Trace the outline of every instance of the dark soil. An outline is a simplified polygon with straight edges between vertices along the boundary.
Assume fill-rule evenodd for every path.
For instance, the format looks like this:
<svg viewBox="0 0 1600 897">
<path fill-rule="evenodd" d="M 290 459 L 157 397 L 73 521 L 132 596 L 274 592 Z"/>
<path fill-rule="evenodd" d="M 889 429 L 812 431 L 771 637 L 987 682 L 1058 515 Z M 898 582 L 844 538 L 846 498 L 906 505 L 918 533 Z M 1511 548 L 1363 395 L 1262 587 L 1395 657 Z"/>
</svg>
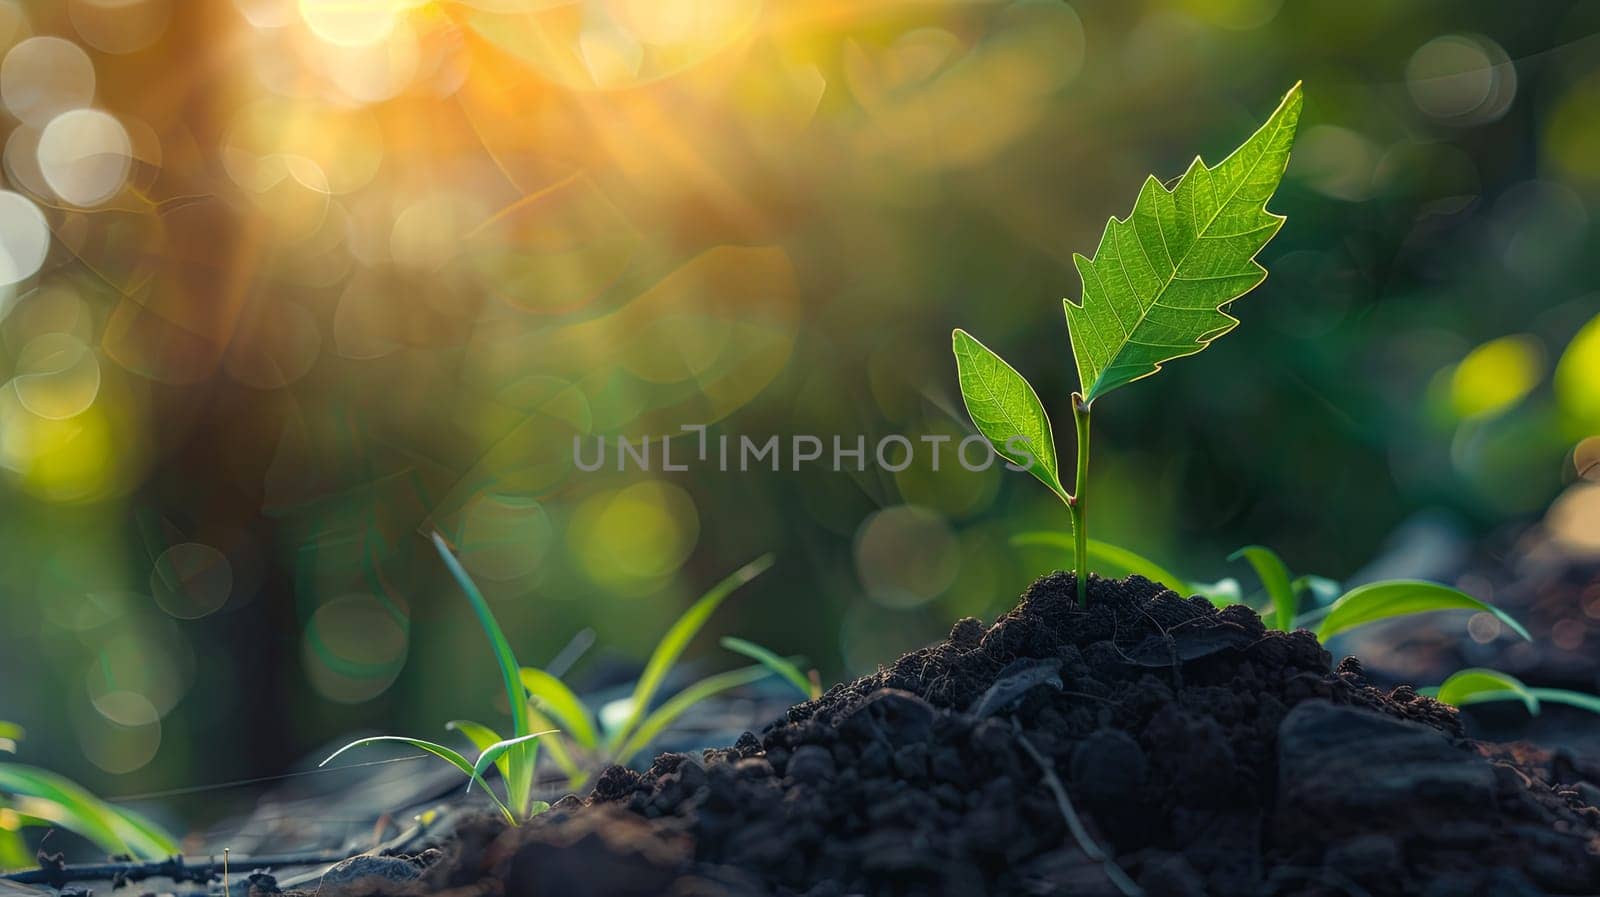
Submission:
<svg viewBox="0 0 1600 897">
<path fill-rule="evenodd" d="M 1018 607 L 988 628 L 973 618 L 957 622 L 948 640 L 790 710 L 786 719 L 728 749 L 660 756 L 646 773 L 610 768 L 587 800 L 568 798 L 531 824 L 511 831 L 486 820 L 463 829 L 453 850 L 410 884 L 370 877 L 321 890 L 324 895 L 448 893 L 467 895 L 808 895 L 1152 895 L 1414 895 L 1456 897 L 1600 893 L 1600 770 L 1531 747 L 1479 745 L 1464 738 L 1456 711 L 1402 688 L 1385 693 L 1368 684 L 1354 659 L 1337 665 L 1309 633 L 1267 633 L 1254 613 L 1239 607 L 1218 611 L 1143 580 L 1092 580 L 1088 610 L 1076 606 L 1072 577 L 1056 573 L 1033 584 Z"/>
</svg>

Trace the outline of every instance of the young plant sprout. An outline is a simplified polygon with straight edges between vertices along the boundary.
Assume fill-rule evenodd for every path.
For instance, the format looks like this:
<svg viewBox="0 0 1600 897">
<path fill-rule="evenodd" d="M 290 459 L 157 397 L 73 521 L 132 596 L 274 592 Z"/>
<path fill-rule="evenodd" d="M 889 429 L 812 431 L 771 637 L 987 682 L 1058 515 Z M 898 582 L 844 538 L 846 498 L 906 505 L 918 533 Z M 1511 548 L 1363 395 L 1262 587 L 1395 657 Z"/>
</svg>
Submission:
<svg viewBox="0 0 1600 897">
<path fill-rule="evenodd" d="M 807 700 L 814 700 L 822 696 L 821 683 L 814 668 L 809 674 L 803 672 L 796 661 L 781 656 L 764 646 L 737 637 L 724 637 L 719 643 L 726 649 L 753 659 L 791 685 Z"/>
<path fill-rule="evenodd" d="M 678 658 L 722 602 L 734 591 L 772 566 L 773 555 L 766 555 L 740 568 L 708 591 L 678 619 L 657 644 L 633 692 L 610 727 L 599 725 L 580 697 L 555 674 L 520 664 L 480 590 L 439 534 L 432 539 L 449 572 L 467 596 L 496 656 L 512 717 L 513 737 L 503 738 L 490 726 L 467 720 L 451 721 L 446 727 L 465 736 L 480 752 L 475 763 L 447 745 L 403 736 L 375 736 L 348 743 L 322 762 L 323 766 L 350 749 L 376 743 L 402 743 L 442 758 L 464 773 L 472 783 L 482 785 L 508 822 L 514 825 L 549 808 L 546 802 L 532 800 L 539 743 L 548 744 L 551 758 L 567 777 L 569 788 L 581 787 L 594 769 L 607 763 L 626 764 L 690 708 L 714 695 L 762 679 L 776 670 L 764 664 L 713 675 L 695 682 L 652 710 L 650 706 Z M 507 794 L 503 801 L 482 778 L 492 764 L 499 773 Z"/>
<path fill-rule="evenodd" d="M 1480 703 L 1503 701 L 1521 701 L 1531 715 L 1539 715 L 1543 703 L 1559 703 L 1600 714 L 1600 696 L 1562 689 L 1531 687 L 1509 674 L 1488 668 L 1468 668 L 1451 675 L 1440 686 L 1418 690 L 1421 694 L 1431 695 L 1441 702 L 1459 707 Z"/>
<path fill-rule="evenodd" d="M 445 565 L 467 596 L 489 640 L 499 666 L 512 718 L 513 736 L 503 740 L 491 727 L 468 721 L 454 721 L 448 726 L 464 734 L 481 751 L 476 763 L 467 760 L 462 754 L 442 744 L 403 736 L 378 736 L 356 740 L 340 748 L 321 763 L 322 767 L 350 749 L 377 743 L 392 742 L 403 743 L 444 759 L 463 772 L 469 779 L 469 790 L 473 782 L 480 783 L 509 823 L 514 824 L 548 809 L 548 804 L 531 800 L 537 756 L 536 739 L 557 731 L 552 728 L 533 730 L 526 694 L 519 682 L 519 665 L 510 645 L 486 601 L 441 536 L 433 534 L 433 541 Z M 506 797 L 503 801 L 482 779 L 491 763 L 499 771 L 506 791 Z"/>
<path fill-rule="evenodd" d="M 18 829 L 25 827 L 59 827 L 81 836 L 111 854 L 135 856 L 142 859 L 162 860 L 180 853 L 176 840 L 159 826 L 140 815 L 97 798 L 75 782 L 54 773 L 28 765 L 0 762 L 0 867 L 25 864 L 31 859 L 22 845 Z M 24 733 L 20 726 L 0 720 L 0 752 L 15 753 Z"/>
<path fill-rule="evenodd" d="M 1051 424 L 1034 389 L 1017 371 L 963 329 L 953 331 L 960 390 L 972 421 L 1002 457 L 1033 474 L 1067 504 L 1072 519 L 1079 603 L 1087 602 L 1088 544 L 1086 501 L 1091 410 L 1097 399 L 1124 385 L 1155 374 L 1170 360 L 1197 353 L 1238 324 L 1225 308 L 1262 282 L 1267 273 L 1254 257 L 1277 232 L 1285 218 L 1265 210 L 1285 170 L 1302 106 L 1300 85 L 1294 85 L 1265 124 L 1228 157 L 1213 167 L 1197 158 L 1170 189 L 1151 175 L 1144 183 L 1130 215 L 1109 220 L 1094 258 L 1073 255 L 1083 285 L 1080 303 L 1063 303 L 1081 388 L 1071 396 L 1077 455 L 1073 490 L 1069 492 L 1061 482 Z"/>
<path fill-rule="evenodd" d="M 1528 631 L 1510 614 L 1455 588 L 1421 580 L 1396 579 L 1363 584 L 1347 591 L 1335 580 L 1310 574 L 1294 576 L 1278 554 L 1265 546 L 1253 545 L 1236 550 L 1228 560 L 1248 560 L 1261 583 L 1265 602 L 1252 602 L 1269 629 L 1287 631 L 1314 626 L 1319 641 L 1382 620 L 1441 610 L 1466 610 L 1489 613 L 1521 638 L 1532 640 Z M 1088 560 L 1097 572 L 1114 575 L 1137 574 L 1181 593 L 1202 595 L 1216 605 L 1245 604 L 1237 580 L 1229 579 L 1213 584 L 1188 581 L 1129 549 L 1088 539 Z M 1066 537 L 1054 532 L 1028 532 L 1013 537 L 1011 542 L 1020 546 L 1064 547 Z"/>
<path fill-rule="evenodd" d="M 748 684 L 780 671 L 763 659 L 760 664 L 709 676 L 691 684 L 652 710 L 651 705 L 678 659 L 711 616 L 731 593 L 769 569 L 774 556 L 768 554 L 748 563 L 710 589 L 670 627 L 654 649 L 630 697 L 595 714 L 559 677 L 538 668 L 523 667 L 519 677 L 530 698 L 529 712 L 536 726 L 559 727 L 559 733 L 547 741 L 552 760 L 562 769 L 572 787 L 582 786 L 593 770 L 609 763 L 626 764 L 690 708 L 717 694 Z M 780 663 L 793 663 L 773 655 Z"/>
</svg>

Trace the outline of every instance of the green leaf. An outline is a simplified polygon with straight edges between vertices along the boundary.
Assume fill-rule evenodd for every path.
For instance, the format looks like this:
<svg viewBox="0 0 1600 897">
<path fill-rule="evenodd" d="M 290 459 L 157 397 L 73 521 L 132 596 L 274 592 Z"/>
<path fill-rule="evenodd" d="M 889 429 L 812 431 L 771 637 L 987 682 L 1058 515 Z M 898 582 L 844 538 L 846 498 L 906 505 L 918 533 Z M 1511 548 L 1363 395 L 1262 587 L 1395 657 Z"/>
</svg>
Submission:
<svg viewBox="0 0 1600 897">
<path fill-rule="evenodd" d="M 568 778 L 568 787 L 573 790 L 581 789 L 589 774 L 574 757 L 567 744 L 567 739 L 561 732 L 540 740 L 540 745 Z M 531 724 L 540 729 L 553 729 L 558 728 L 553 720 L 545 715 L 537 706 L 530 706 L 529 711 Z"/>
<path fill-rule="evenodd" d="M 350 742 L 337 750 L 319 764 L 319 768 L 324 767 L 339 756 L 353 749 L 379 743 L 402 743 L 434 755 L 450 763 L 468 777 L 469 781 L 476 779 L 503 814 L 510 824 L 516 825 L 518 821 L 515 814 L 493 791 L 475 770 L 474 765 L 458 752 L 446 746 L 424 740 L 402 736 L 373 736 Z"/>
<path fill-rule="evenodd" d="M 471 742 L 476 750 L 481 753 L 491 746 L 503 740 L 501 736 L 485 725 L 465 720 L 453 720 L 446 723 L 446 730 L 459 732 Z M 496 767 L 500 773 L 502 780 L 509 783 L 511 779 L 510 759 L 502 755 L 496 763 Z"/>
<path fill-rule="evenodd" d="M 625 742 L 614 758 L 615 764 L 624 765 L 635 755 L 650 744 L 681 715 L 702 701 L 722 692 L 757 681 L 771 674 L 767 668 L 758 665 L 707 677 L 689 686 L 664 703 L 646 718 Z"/>
<path fill-rule="evenodd" d="M 1593 713 L 1600 714 L 1600 696 L 1563 689 L 1545 688 L 1532 688 L 1531 693 L 1543 703 L 1558 703 L 1586 710 Z"/>
<path fill-rule="evenodd" d="M 756 661 L 784 679 L 792 685 L 807 699 L 814 699 L 820 696 L 817 689 L 806 675 L 791 661 L 762 646 L 746 640 L 734 637 L 725 637 L 719 642 L 724 648 L 747 657 Z"/>
<path fill-rule="evenodd" d="M 1015 369 L 963 329 L 953 331 L 953 349 L 957 362 L 959 388 L 970 417 L 981 434 L 987 438 L 998 454 L 1032 474 L 1065 501 L 1068 495 L 1060 482 L 1058 465 L 1051 424 L 1034 389 Z"/>
<path fill-rule="evenodd" d="M 674 623 L 658 643 L 636 685 L 631 700 L 631 710 L 627 719 L 613 733 L 609 743 L 613 746 L 624 744 L 641 721 L 668 673 L 690 642 L 724 600 L 734 591 L 770 568 L 775 558 L 769 553 L 745 565 L 711 588 Z"/>
<path fill-rule="evenodd" d="M 1303 593 L 1309 594 L 1314 604 L 1318 606 L 1329 604 L 1338 597 L 1342 590 L 1340 583 L 1330 578 L 1311 574 L 1305 574 L 1295 578 L 1291 584 L 1294 592 L 1297 596 Z"/>
<path fill-rule="evenodd" d="M 483 749 L 473 766 L 471 779 L 467 789 L 470 793 L 473 781 L 483 782 L 482 776 L 491 764 L 495 764 L 512 750 L 517 749 L 541 737 L 559 731 L 554 728 L 496 742 Z"/>
<path fill-rule="evenodd" d="M 531 733 L 527 716 L 525 695 L 519 679 L 520 666 L 509 643 L 482 594 L 441 536 L 436 531 L 431 537 L 439 554 L 449 572 L 466 595 L 490 643 L 501 672 L 513 722 L 513 736 L 522 736 Z M 537 749 L 530 746 L 517 752 L 509 761 L 506 785 L 510 801 L 519 811 L 525 810 L 532 785 L 532 779 Z"/>
<path fill-rule="evenodd" d="M 1410 580 L 1390 580 L 1360 586 L 1347 593 L 1332 605 L 1317 632 L 1318 640 L 1325 641 L 1334 635 L 1384 619 L 1432 611 L 1458 609 L 1491 613 L 1505 625 L 1524 639 L 1532 641 L 1531 636 L 1523 626 L 1505 612 L 1456 589 L 1430 582 Z"/>
<path fill-rule="evenodd" d="M 102 807 L 109 813 L 113 825 L 139 856 L 165 858 L 181 854 L 181 847 L 175 838 L 153 821 L 131 809 L 103 802 Z"/>
<path fill-rule="evenodd" d="M 522 683 L 535 702 L 548 712 L 565 734 L 587 750 L 597 750 L 599 740 L 590 712 L 579 697 L 563 682 L 557 677 L 537 668 L 523 667 L 520 674 Z"/>
<path fill-rule="evenodd" d="M 1508 674 L 1487 668 L 1469 668 L 1454 673 L 1439 686 L 1434 696 L 1443 703 L 1458 707 L 1477 702 L 1502 699 L 1501 695 L 1508 694 L 1523 702 L 1530 714 L 1536 715 L 1540 712 L 1539 699 L 1522 681 Z"/>
<path fill-rule="evenodd" d="M 110 854 L 139 854 L 145 859 L 160 860 L 172 855 L 144 844 L 139 849 L 125 837 L 126 829 L 107 805 L 76 782 L 44 769 L 15 763 L 0 763 L 0 793 L 24 799 L 21 811 L 89 839 Z"/>
<path fill-rule="evenodd" d="M 1270 549 L 1260 545 L 1252 545 L 1241 548 L 1228 557 L 1231 562 L 1242 557 L 1248 561 L 1254 569 L 1273 605 L 1275 621 L 1273 627 L 1286 632 L 1292 630 L 1298 603 L 1296 590 L 1291 580 L 1290 571 L 1278 555 Z"/>
<path fill-rule="evenodd" d="M 1186 596 L 1191 593 L 1191 586 L 1187 581 L 1150 560 L 1130 550 L 1098 540 L 1088 539 L 1087 552 L 1091 570 L 1112 578 L 1120 578 L 1132 574 L 1137 574 Z M 1037 546 L 1057 548 L 1067 551 L 1074 550 L 1073 537 L 1069 534 L 1046 531 L 1035 531 L 1015 535 L 1010 539 L 1013 545 L 1022 547 Z"/>
<path fill-rule="evenodd" d="M 1240 584 L 1236 578 L 1227 577 L 1212 583 L 1195 582 L 1190 584 L 1190 588 L 1195 594 L 1205 598 L 1215 607 L 1220 608 L 1243 603 L 1243 596 Z"/>
<path fill-rule="evenodd" d="M 1212 168 L 1197 157 L 1170 191 L 1152 176 L 1146 180 L 1128 218 L 1109 220 L 1094 258 L 1073 257 L 1083 283 L 1081 303 L 1064 302 L 1084 403 L 1090 403 L 1116 388 L 1157 372 L 1166 361 L 1197 353 L 1239 323 L 1224 308 L 1259 284 L 1267 273 L 1253 258 L 1281 227 L 1284 217 L 1267 212 L 1265 206 L 1281 181 L 1301 111 L 1302 95 L 1298 84 L 1290 90 L 1268 121 L 1231 155 Z"/>
</svg>

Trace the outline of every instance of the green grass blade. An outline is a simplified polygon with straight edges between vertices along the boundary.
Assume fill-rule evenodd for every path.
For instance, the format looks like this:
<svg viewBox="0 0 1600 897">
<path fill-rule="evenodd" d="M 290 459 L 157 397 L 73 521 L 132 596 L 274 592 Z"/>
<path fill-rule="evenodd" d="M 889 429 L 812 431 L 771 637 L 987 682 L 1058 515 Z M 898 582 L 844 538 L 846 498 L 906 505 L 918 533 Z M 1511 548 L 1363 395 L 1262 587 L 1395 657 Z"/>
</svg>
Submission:
<svg viewBox="0 0 1600 897">
<path fill-rule="evenodd" d="M 796 664 L 764 647 L 755 643 L 735 637 L 725 637 L 720 642 L 722 647 L 756 661 L 784 679 L 792 685 L 807 699 L 814 699 L 820 696 L 816 687 Z"/>
<path fill-rule="evenodd" d="M 19 831 L 0 827 L 0 872 L 13 869 L 21 869 L 37 865 L 37 861 L 33 852 L 27 849 L 26 843 Z M 0 801 L 0 810 L 7 806 Z M 50 892 L 39 892 L 41 897 Z"/>
<path fill-rule="evenodd" d="M 1542 702 L 1563 704 L 1585 710 L 1593 713 L 1600 714 L 1600 696 L 1562 689 L 1546 688 L 1532 688 L 1531 693 Z"/>
<path fill-rule="evenodd" d="M 630 714 L 609 740 L 612 746 L 625 744 L 643 719 L 668 673 L 694 637 L 724 600 L 734 591 L 770 568 L 775 556 L 767 554 L 745 565 L 711 588 L 672 625 L 656 646 L 633 692 Z"/>
<path fill-rule="evenodd" d="M 1345 631 L 1385 619 L 1438 610 L 1470 610 L 1490 613 L 1525 640 L 1533 641 L 1525 628 L 1507 613 L 1454 588 L 1421 580 L 1390 580 L 1360 586 L 1347 593 L 1333 604 L 1317 632 L 1318 639 L 1322 641 Z"/>
<path fill-rule="evenodd" d="M 163 859 L 169 855 L 159 850 L 148 849 L 151 845 L 141 844 L 144 850 L 137 849 L 123 834 L 127 828 L 105 804 L 81 786 L 57 774 L 30 766 L 6 763 L 0 765 L 0 793 L 28 799 L 25 812 L 80 835 L 111 854 L 132 853 L 148 859 Z"/>
<path fill-rule="evenodd" d="M 540 746 L 547 751 L 551 759 L 568 779 L 568 787 L 574 790 L 581 788 L 588 778 L 588 773 L 572 754 L 562 733 L 558 732 L 539 741 Z M 557 729 L 556 724 L 537 707 L 530 707 L 529 711 L 531 724 L 539 729 Z"/>
<path fill-rule="evenodd" d="M 457 731 L 469 740 L 480 754 L 491 746 L 503 740 L 502 736 L 486 726 L 472 721 L 462 720 L 452 720 L 445 725 L 448 731 Z M 504 782 L 510 782 L 510 762 L 508 757 L 502 756 L 495 764 Z"/>
<path fill-rule="evenodd" d="M 542 706 L 555 720 L 566 736 L 588 750 L 596 750 L 599 745 L 598 734 L 589 711 L 580 698 L 559 678 L 545 671 L 530 667 L 523 667 L 519 673 L 522 684 L 536 704 Z"/>
<path fill-rule="evenodd" d="M 493 791 L 475 770 L 474 765 L 458 752 L 446 746 L 424 740 L 402 736 L 373 736 L 350 742 L 337 750 L 319 764 L 319 768 L 324 767 L 342 754 L 353 749 L 379 743 L 400 743 L 419 749 L 447 761 L 469 778 L 469 785 L 475 778 L 503 814 L 510 824 L 515 825 L 518 820 L 511 810 Z"/>
<path fill-rule="evenodd" d="M 1090 538 L 1086 543 L 1091 571 L 1113 578 L 1120 578 L 1132 574 L 1137 574 L 1186 596 L 1192 591 L 1188 582 L 1153 561 L 1125 548 Z M 1052 547 L 1068 552 L 1075 551 L 1072 534 L 1047 531 L 1033 531 L 1014 535 L 1010 540 L 1012 545 L 1020 547 Z"/>
<path fill-rule="evenodd" d="M 1507 693 L 1522 701 L 1531 715 L 1538 715 L 1540 711 L 1540 700 L 1522 681 L 1511 675 L 1488 668 L 1469 668 L 1454 673 L 1439 686 L 1434 695 L 1439 701 L 1457 707 L 1488 700 L 1500 700 L 1499 695 Z"/>
<path fill-rule="evenodd" d="M 963 330 L 957 328 L 952 335 L 953 351 L 957 362 L 958 384 L 970 418 L 979 431 L 1002 457 L 1025 469 L 1063 499 L 1067 500 L 1067 492 L 1061 483 L 1051 423 L 1035 391 L 1025 378 L 989 348 Z"/>
<path fill-rule="evenodd" d="M 543 736 L 558 732 L 557 728 L 495 742 L 484 749 L 473 766 L 472 780 L 482 782 L 482 773 L 510 751 L 525 745 Z M 468 791 L 470 792 L 472 784 L 469 780 Z"/>
<path fill-rule="evenodd" d="M 757 681 L 771 674 L 770 670 L 763 666 L 758 665 L 707 677 L 689 686 L 667 701 L 653 713 L 649 715 L 615 755 L 614 762 L 624 765 L 652 742 L 681 715 L 700 702 L 722 692 Z"/>
<path fill-rule="evenodd" d="M 445 566 L 467 597 L 492 647 L 503 678 L 503 684 L 511 711 L 514 737 L 530 734 L 524 691 L 519 678 L 520 666 L 510 644 L 483 595 L 440 535 L 436 531 L 431 537 Z M 525 810 L 532 783 L 532 770 L 536 757 L 535 748 L 529 747 L 514 753 L 507 763 L 511 773 L 506 779 L 509 800 L 519 810 Z"/>
<path fill-rule="evenodd" d="M 154 822 L 136 811 L 108 803 L 101 804 L 111 816 L 113 825 L 134 850 L 137 855 L 155 858 L 165 858 L 181 854 L 181 847 L 176 839 Z"/>
<path fill-rule="evenodd" d="M 1240 549 L 1228 557 L 1230 561 L 1245 558 L 1255 570 L 1274 608 L 1274 628 L 1284 631 L 1291 631 L 1298 608 L 1297 595 L 1288 568 L 1277 554 L 1265 546 L 1251 545 Z"/>
</svg>

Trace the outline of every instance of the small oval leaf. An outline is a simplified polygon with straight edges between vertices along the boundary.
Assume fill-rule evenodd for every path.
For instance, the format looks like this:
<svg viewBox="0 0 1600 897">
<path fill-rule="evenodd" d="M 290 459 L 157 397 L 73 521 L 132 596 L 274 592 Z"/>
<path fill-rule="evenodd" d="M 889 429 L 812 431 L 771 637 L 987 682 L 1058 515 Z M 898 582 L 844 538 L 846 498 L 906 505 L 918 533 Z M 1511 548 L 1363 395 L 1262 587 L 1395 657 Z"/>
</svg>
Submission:
<svg viewBox="0 0 1600 897">
<path fill-rule="evenodd" d="M 987 438 L 998 454 L 1026 470 L 1065 500 L 1068 494 L 1061 484 L 1051 424 L 1034 389 L 1015 369 L 964 330 L 953 331 L 953 349 L 957 362 L 959 387 L 970 417 L 981 434 Z"/>
<path fill-rule="evenodd" d="M 1435 696 L 1440 702 L 1459 707 L 1474 703 L 1512 698 L 1521 699 L 1531 715 L 1538 715 L 1540 708 L 1539 699 L 1522 681 L 1511 675 L 1488 668 L 1469 668 L 1454 673 L 1440 685 Z"/>
<path fill-rule="evenodd" d="M 1333 604 L 1317 632 L 1318 639 L 1324 641 L 1337 634 L 1384 619 L 1438 610 L 1470 610 L 1490 613 L 1524 639 L 1532 641 L 1532 637 L 1524 627 L 1507 613 L 1454 588 L 1431 582 L 1412 580 L 1389 580 L 1360 586 L 1347 593 Z"/>
</svg>

